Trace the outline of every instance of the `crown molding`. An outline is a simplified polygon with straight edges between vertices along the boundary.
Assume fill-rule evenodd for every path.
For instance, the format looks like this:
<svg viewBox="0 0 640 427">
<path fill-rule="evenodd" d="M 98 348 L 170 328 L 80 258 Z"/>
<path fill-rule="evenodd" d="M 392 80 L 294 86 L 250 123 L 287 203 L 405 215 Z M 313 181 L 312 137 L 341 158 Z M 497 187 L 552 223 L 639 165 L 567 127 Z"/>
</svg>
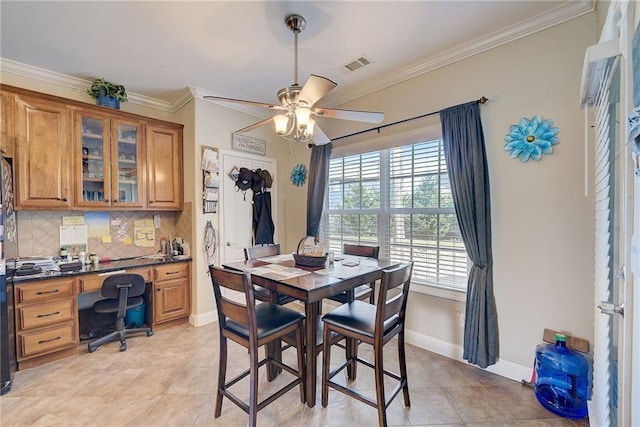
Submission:
<svg viewBox="0 0 640 427">
<path fill-rule="evenodd" d="M 8 73 L 32 79 L 83 92 L 91 85 L 91 81 L 28 65 L 4 58 L 0 58 L 0 71 L 4 73 Z M 127 94 L 128 102 L 134 104 L 149 108 L 152 108 L 168 112 L 174 112 L 178 109 L 174 107 L 175 101 L 171 103 L 139 94 L 128 92 Z"/>
<path fill-rule="evenodd" d="M 553 9 L 495 32 L 486 36 L 463 44 L 394 72 L 390 73 L 385 76 L 373 78 L 366 82 L 359 84 L 356 88 L 326 95 L 323 99 L 323 106 L 337 106 L 362 97 L 445 66 L 462 60 L 491 49 L 544 30 L 594 11 L 596 4 L 595 0 L 567 1 Z"/>
</svg>

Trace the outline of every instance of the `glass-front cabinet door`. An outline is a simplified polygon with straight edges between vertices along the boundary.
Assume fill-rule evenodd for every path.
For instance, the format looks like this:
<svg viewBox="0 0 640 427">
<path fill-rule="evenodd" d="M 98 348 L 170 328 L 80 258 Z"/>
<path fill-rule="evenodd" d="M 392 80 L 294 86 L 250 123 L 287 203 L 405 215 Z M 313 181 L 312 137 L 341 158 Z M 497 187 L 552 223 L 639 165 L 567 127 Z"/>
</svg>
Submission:
<svg viewBox="0 0 640 427">
<path fill-rule="evenodd" d="M 142 177 L 142 131 L 140 123 L 120 121 L 112 119 L 112 143 L 111 148 L 112 160 L 111 164 L 112 170 L 112 206 L 117 207 L 143 207 L 144 199 Z"/>
<path fill-rule="evenodd" d="M 142 127 L 140 123 L 118 120 L 107 115 L 77 111 L 75 118 L 75 148 L 82 161 L 75 163 L 78 167 L 76 171 L 77 182 L 76 205 L 84 207 L 107 208 L 139 208 L 143 206 L 143 187 L 140 183 L 141 177 L 142 141 Z"/>
<path fill-rule="evenodd" d="M 110 165 L 110 143 L 109 139 L 110 129 L 110 117 L 91 114 L 92 115 L 78 113 L 75 119 L 75 137 L 78 142 L 75 146 L 81 157 L 80 170 L 76 173 L 76 177 L 80 175 L 77 181 L 76 205 L 82 206 L 109 207 L 111 198 Z"/>
</svg>

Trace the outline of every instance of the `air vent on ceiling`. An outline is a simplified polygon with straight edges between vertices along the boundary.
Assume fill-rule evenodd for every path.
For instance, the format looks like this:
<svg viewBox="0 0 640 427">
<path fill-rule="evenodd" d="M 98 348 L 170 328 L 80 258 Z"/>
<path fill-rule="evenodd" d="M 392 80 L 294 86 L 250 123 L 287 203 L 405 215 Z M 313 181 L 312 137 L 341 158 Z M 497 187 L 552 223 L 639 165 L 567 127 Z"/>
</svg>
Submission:
<svg viewBox="0 0 640 427">
<path fill-rule="evenodd" d="M 365 56 L 362 56 L 345 65 L 343 66 L 350 71 L 354 71 L 372 63 L 373 61 L 369 58 Z"/>
</svg>

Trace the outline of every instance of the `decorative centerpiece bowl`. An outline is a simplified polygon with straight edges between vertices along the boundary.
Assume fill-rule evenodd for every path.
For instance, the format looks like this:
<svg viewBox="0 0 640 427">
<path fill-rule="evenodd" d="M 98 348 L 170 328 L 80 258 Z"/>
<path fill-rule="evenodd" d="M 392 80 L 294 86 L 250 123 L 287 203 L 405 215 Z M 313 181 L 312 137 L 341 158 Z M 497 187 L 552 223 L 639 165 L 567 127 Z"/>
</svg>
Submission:
<svg viewBox="0 0 640 427">
<path fill-rule="evenodd" d="M 305 241 L 309 242 L 308 241 L 309 237 L 305 237 L 299 242 L 298 247 L 296 253 L 292 254 L 294 258 L 296 265 L 311 267 L 320 267 L 325 265 L 327 259 L 327 255 L 324 251 L 324 245 L 321 246 L 320 253 L 323 253 L 323 255 L 316 255 L 317 251 L 313 254 L 308 253 L 305 249 Z M 311 239 L 315 239 L 312 236 Z"/>
</svg>

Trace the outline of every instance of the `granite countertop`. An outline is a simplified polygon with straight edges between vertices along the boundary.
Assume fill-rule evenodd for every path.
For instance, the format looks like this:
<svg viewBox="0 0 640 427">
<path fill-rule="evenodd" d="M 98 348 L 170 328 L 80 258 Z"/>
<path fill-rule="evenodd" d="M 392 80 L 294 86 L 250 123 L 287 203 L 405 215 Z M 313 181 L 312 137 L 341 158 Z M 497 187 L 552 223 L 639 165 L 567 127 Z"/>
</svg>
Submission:
<svg viewBox="0 0 640 427">
<path fill-rule="evenodd" d="M 96 266 L 92 264 L 84 265 L 82 269 L 71 271 L 62 272 L 57 270 L 44 271 L 40 273 L 32 275 L 18 276 L 12 275 L 7 278 L 14 283 L 20 283 L 30 281 L 37 281 L 63 277 L 78 276 L 88 274 L 97 274 L 104 273 L 131 268 L 177 263 L 191 261 L 191 256 L 175 256 L 171 257 L 163 256 L 145 256 L 141 257 L 127 258 L 102 262 Z"/>
</svg>

